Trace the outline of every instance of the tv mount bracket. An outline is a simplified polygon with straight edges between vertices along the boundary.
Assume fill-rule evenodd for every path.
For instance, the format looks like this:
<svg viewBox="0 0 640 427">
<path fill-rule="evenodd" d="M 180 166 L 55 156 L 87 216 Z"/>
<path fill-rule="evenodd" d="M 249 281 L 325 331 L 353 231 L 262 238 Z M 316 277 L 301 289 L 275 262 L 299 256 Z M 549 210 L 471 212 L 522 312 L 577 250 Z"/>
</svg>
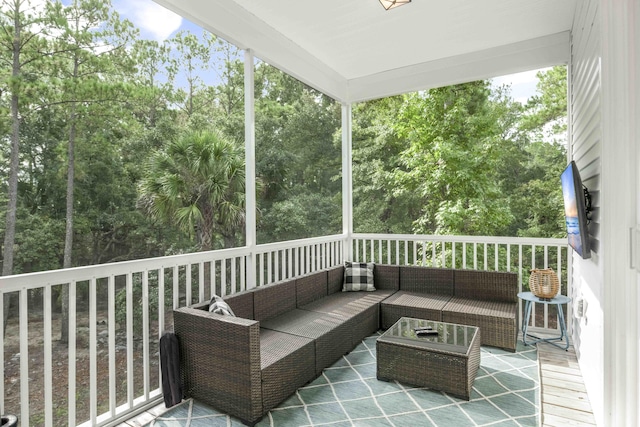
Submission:
<svg viewBox="0 0 640 427">
<path fill-rule="evenodd" d="M 590 223 L 592 219 L 592 210 L 593 212 L 592 203 L 592 199 L 590 194 L 586 186 L 583 185 L 584 196 L 585 204 L 585 215 L 588 222 L 586 223 Z"/>
</svg>

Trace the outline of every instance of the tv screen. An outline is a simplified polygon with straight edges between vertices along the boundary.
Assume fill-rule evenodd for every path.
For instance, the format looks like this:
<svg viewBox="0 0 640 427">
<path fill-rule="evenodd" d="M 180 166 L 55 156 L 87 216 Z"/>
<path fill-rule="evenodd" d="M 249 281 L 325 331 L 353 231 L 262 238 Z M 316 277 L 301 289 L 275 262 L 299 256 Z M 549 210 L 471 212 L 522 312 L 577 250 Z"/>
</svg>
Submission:
<svg viewBox="0 0 640 427">
<path fill-rule="evenodd" d="M 587 227 L 588 223 L 585 201 L 585 193 L 579 172 L 574 161 L 572 160 L 561 175 L 561 179 L 565 211 L 565 218 L 568 236 L 568 244 L 584 259 L 590 258 L 591 254 L 588 231 Z"/>
</svg>

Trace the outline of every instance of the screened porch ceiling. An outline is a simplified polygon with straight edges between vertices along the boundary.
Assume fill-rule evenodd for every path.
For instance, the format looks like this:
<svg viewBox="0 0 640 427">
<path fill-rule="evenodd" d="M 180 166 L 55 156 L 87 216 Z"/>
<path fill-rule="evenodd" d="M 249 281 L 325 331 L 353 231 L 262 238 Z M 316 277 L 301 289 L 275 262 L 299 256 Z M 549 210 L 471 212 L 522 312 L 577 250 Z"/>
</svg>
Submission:
<svg viewBox="0 0 640 427">
<path fill-rule="evenodd" d="M 569 62 L 569 36 L 577 0 L 414 0 L 409 4 L 387 11 L 375 0 L 154 0 L 160 4 L 243 49 L 251 49 L 256 56 L 341 102 L 348 103 L 513 73 Z"/>
</svg>

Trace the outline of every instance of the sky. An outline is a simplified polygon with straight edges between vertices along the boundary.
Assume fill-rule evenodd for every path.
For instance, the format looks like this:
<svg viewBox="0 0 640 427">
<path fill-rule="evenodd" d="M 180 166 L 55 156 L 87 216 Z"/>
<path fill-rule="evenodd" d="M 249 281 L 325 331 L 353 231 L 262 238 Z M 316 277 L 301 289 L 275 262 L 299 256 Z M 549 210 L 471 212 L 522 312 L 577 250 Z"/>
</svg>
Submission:
<svg viewBox="0 0 640 427">
<path fill-rule="evenodd" d="M 536 85 L 538 81 L 536 74 L 539 70 L 533 70 L 499 77 L 492 79 L 492 85 L 497 87 L 503 84 L 511 84 L 511 95 L 514 100 L 523 104 L 527 102 L 528 98 L 534 95 L 536 90 Z"/>
<path fill-rule="evenodd" d="M 160 42 L 169 38 L 179 30 L 188 28 L 193 30 L 197 27 L 173 12 L 159 5 L 151 0 L 114 0 L 113 5 L 120 15 L 134 23 L 134 25 L 140 29 L 142 37 L 155 40 Z"/>
<path fill-rule="evenodd" d="M 199 35 L 202 30 L 196 25 L 150 0 L 113 0 L 113 6 L 119 12 L 121 16 L 133 22 L 141 31 L 141 37 L 152 39 L 160 42 L 169 38 L 179 30 L 189 30 Z M 513 99 L 523 104 L 527 102 L 528 98 L 535 94 L 537 80 L 536 75 L 537 70 L 534 70 L 500 77 L 492 79 L 492 85 L 497 86 L 508 83 L 511 87 L 511 95 Z"/>
</svg>

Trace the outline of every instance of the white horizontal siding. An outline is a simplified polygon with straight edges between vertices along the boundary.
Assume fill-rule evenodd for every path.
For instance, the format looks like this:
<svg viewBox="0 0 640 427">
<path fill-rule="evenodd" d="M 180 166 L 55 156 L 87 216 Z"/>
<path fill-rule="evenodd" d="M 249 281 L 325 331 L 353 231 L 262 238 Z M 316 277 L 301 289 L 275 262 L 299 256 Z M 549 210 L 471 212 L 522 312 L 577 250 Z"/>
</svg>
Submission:
<svg viewBox="0 0 640 427">
<path fill-rule="evenodd" d="M 572 36 L 571 52 L 572 56 L 571 73 L 571 139 L 571 146 L 569 152 L 572 160 L 575 160 L 581 175 L 584 184 L 592 194 L 597 194 L 600 190 L 600 164 L 602 132 L 601 126 L 600 83 L 600 57 L 599 24 L 596 19 L 597 13 L 597 3 L 592 1 L 581 3 L 576 18 L 576 22 Z M 598 252 L 599 233 L 595 232 L 600 227 L 590 227 L 591 241 L 594 252 Z M 594 204 L 593 223 L 599 224 L 598 205 Z M 598 202 L 598 198 L 592 202 Z"/>
<path fill-rule="evenodd" d="M 571 49 L 569 101 L 570 118 L 569 123 L 569 157 L 576 162 L 583 182 L 592 196 L 593 218 L 589 228 L 592 255 L 590 259 L 584 260 L 574 253 L 572 267 L 573 301 L 583 300 L 586 309 L 584 318 L 572 318 L 573 326 L 573 342 L 581 364 L 590 398 L 596 418 L 602 421 L 604 409 L 604 367 L 603 334 L 604 315 L 602 302 L 604 293 L 600 226 L 601 216 L 600 207 L 602 140 L 601 50 L 600 19 L 599 5 L 598 0 L 580 1 L 576 11 L 571 40 Z"/>
</svg>

